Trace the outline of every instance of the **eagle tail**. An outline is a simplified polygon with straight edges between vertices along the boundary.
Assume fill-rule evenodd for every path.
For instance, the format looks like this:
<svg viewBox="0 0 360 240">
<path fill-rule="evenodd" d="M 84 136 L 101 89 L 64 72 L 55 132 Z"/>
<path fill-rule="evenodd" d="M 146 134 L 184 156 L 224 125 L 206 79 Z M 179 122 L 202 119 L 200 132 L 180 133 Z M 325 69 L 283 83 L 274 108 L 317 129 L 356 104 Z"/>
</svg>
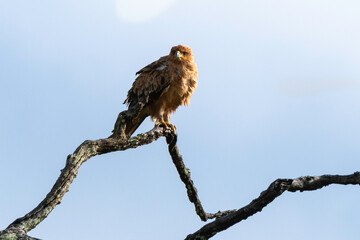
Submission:
<svg viewBox="0 0 360 240">
<path fill-rule="evenodd" d="M 144 120 L 147 116 L 150 116 L 147 114 L 139 112 L 141 113 L 136 117 L 127 123 L 125 131 L 126 136 L 129 137 L 132 135 Z"/>
</svg>

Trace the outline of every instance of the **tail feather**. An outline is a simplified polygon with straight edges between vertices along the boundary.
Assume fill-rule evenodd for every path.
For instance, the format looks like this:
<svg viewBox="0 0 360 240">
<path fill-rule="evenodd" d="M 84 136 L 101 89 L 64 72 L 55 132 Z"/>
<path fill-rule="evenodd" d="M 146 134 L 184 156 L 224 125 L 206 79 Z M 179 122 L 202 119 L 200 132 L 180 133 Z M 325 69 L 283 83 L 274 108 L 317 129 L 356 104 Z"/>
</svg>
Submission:
<svg viewBox="0 0 360 240">
<path fill-rule="evenodd" d="M 126 136 L 129 137 L 133 134 L 140 125 L 148 115 L 140 112 L 140 114 L 131 121 L 127 123 L 125 131 Z"/>
</svg>

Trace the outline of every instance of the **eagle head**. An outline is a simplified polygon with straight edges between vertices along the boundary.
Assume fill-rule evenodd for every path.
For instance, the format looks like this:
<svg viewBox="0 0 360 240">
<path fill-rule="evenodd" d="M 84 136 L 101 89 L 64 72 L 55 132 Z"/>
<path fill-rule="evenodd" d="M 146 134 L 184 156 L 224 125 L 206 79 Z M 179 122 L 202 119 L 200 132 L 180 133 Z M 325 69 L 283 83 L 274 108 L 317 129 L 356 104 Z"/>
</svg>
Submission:
<svg viewBox="0 0 360 240">
<path fill-rule="evenodd" d="M 193 62 L 194 60 L 194 56 L 190 47 L 183 45 L 178 45 L 173 47 L 172 47 L 169 55 L 171 59 L 175 61 L 176 62 Z"/>
</svg>

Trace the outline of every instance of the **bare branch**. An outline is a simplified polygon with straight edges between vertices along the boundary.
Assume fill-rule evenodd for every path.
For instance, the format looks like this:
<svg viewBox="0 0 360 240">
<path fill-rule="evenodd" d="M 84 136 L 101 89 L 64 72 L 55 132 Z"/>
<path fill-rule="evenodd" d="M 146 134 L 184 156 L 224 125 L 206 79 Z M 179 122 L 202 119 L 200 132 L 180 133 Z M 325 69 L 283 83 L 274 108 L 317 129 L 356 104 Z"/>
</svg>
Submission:
<svg viewBox="0 0 360 240">
<path fill-rule="evenodd" d="M 202 221 L 206 221 L 210 219 L 227 215 L 235 210 L 220 212 L 220 211 L 214 214 L 208 213 L 205 212 L 198 196 L 196 187 L 195 187 L 190 175 L 190 169 L 187 168 L 184 163 L 182 157 L 176 144 L 177 138 L 177 134 L 169 134 L 165 137 L 168 144 L 168 149 L 174 164 L 179 174 L 180 178 L 184 183 L 187 190 L 187 194 L 190 202 L 194 203 L 196 213 Z"/>
<path fill-rule="evenodd" d="M 159 137 L 164 136 L 171 130 L 159 127 L 155 127 L 150 131 L 128 139 L 116 138 L 108 138 L 96 140 L 86 140 L 77 148 L 73 154 L 68 155 L 65 167 L 62 169 L 59 177 L 51 190 L 40 204 L 30 212 L 23 217 L 17 219 L 9 225 L 7 229 L 19 229 L 26 233 L 37 226 L 42 220 L 46 218 L 56 205 L 60 204 L 64 195 L 69 189 L 69 187 L 73 180 L 76 176 L 81 165 L 89 159 L 94 156 L 111 152 L 120 151 L 148 144 L 158 139 Z"/>
<path fill-rule="evenodd" d="M 183 163 L 182 158 L 176 145 L 177 136 L 171 128 L 156 126 L 150 131 L 144 134 L 140 134 L 135 137 L 128 138 L 125 133 L 126 125 L 138 115 L 143 106 L 139 104 L 126 111 L 120 112 L 114 127 L 113 134 L 108 138 L 96 140 L 86 140 L 75 150 L 73 154 L 68 155 L 66 164 L 59 177 L 51 190 L 40 204 L 30 212 L 24 216 L 17 219 L 4 230 L 0 232 L 0 240 L 7 239 L 34 239 L 25 234 L 34 228 L 49 215 L 56 205 L 60 204 L 65 193 L 69 191 L 69 187 L 73 180 L 76 176 L 81 165 L 89 159 L 94 156 L 116 151 L 122 151 L 131 148 L 135 148 L 142 145 L 148 144 L 156 140 L 162 136 L 166 136 L 169 147 L 169 151 L 178 170 L 181 178 L 186 186 L 189 198 L 195 205 L 196 211 L 203 221 L 204 221 L 214 214 L 206 214 L 197 195 L 197 191 L 190 177 L 190 173 Z"/>
<path fill-rule="evenodd" d="M 302 177 L 295 179 L 279 179 L 270 184 L 267 190 L 263 191 L 258 198 L 254 200 L 246 206 L 237 210 L 230 210 L 214 213 L 205 213 L 190 175 L 190 171 L 184 164 L 182 157 L 176 144 L 177 140 L 177 135 L 171 128 L 156 126 L 151 130 L 145 133 L 129 138 L 125 134 L 126 124 L 138 115 L 143 106 L 140 103 L 131 109 L 121 112 L 118 117 L 114 127 L 113 133 L 109 138 L 94 140 L 86 140 L 75 150 L 73 154 L 68 155 L 66 164 L 59 177 L 51 190 L 40 204 L 30 212 L 24 216 L 17 219 L 4 230 L 0 232 L 0 240 L 10 239 L 37 240 L 26 235 L 28 231 L 34 228 L 49 215 L 56 205 L 60 204 L 63 197 L 68 190 L 71 183 L 76 176 L 81 165 L 92 157 L 99 155 L 117 151 L 121 151 L 151 143 L 164 135 L 167 141 L 170 155 L 182 181 L 185 185 L 190 202 L 194 203 L 195 210 L 200 219 L 204 221 L 209 219 L 216 218 L 216 220 L 204 226 L 196 232 L 187 236 L 186 240 L 196 239 L 198 240 L 207 239 L 237 223 L 260 211 L 285 191 L 295 192 L 296 191 L 306 191 L 315 190 L 331 184 L 360 184 L 360 173 L 356 172 L 353 174 L 345 176 L 337 175 L 325 175 L 317 177 Z"/>
<path fill-rule="evenodd" d="M 272 183 L 270 185 L 267 190 L 263 191 L 260 196 L 244 207 L 239 209 L 238 210 L 223 217 L 221 217 L 212 222 L 205 225 L 196 232 L 187 236 L 185 240 L 203 240 L 211 238 L 216 234 L 249 217 L 260 211 L 277 197 L 281 195 L 285 191 L 295 192 L 298 191 L 309 191 L 316 190 L 331 184 L 339 184 L 346 185 L 350 184 L 355 185 L 360 184 L 360 172 L 355 172 L 354 174 L 346 175 L 326 175 L 310 177 L 310 176 L 301 177 L 294 179 L 278 179 Z"/>
<path fill-rule="evenodd" d="M 172 158 L 174 164 L 178 172 L 181 179 L 185 185 L 185 186 L 187 190 L 187 194 L 190 202 L 194 203 L 195 207 L 195 210 L 197 214 L 200 218 L 201 220 L 206 221 L 207 219 L 207 215 L 204 210 L 198 196 L 197 191 L 190 176 L 190 170 L 186 167 L 180 154 L 177 145 L 176 146 L 177 135 L 175 135 L 169 134 L 166 138 L 168 144 L 169 152 Z"/>
</svg>

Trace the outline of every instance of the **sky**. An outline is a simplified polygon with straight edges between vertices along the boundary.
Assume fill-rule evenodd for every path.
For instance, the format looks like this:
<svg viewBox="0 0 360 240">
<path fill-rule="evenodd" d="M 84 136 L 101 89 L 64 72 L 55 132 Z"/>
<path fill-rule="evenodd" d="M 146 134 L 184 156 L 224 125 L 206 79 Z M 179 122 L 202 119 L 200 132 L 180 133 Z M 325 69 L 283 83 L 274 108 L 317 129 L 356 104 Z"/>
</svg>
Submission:
<svg viewBox="0 0 360 240">
<path fill-rule="evenodd" d="M 194 1 L 165 0 L 39 1 L 0 1 L 0 190 L 0 229 L 6 228 L 11 222 L 32 210 L 48 193 L 65 165 L 66 156 L 74 151 L 84 140 L 104 138 L 110 135 L 118 113 L 127 108 L 122 104 L 138 70 L 168 53 L 173 45 L 184 44 L 192 48 L 199 71 L 198 87 L 193 96 L 189 107 L 180 107 L 170 120 L 177 126 L 179 149 L 191 174 L 206 212 L 213 212 L 244 207 L 278 178 L 294 178 L 307 175 L 338 174 L 350 174 L 359 170 L 360 148 L 360 29 L 359 1 L 311 0 L 250 0 Z M 84 163 L 61 203 L 28 235 L 46 240 L 75 239 L 124 239 L 128 240 L 183 239 L 204 225 L 197 216 L 168 153 L 165 139 L 161 138 L 154 143 L 134 149 L 95 157 Z M 332 186 L 317 191 L 298 193 L 285 193 L 256 215 L 214 236 L 213 240 L 248 239 L 358 239 L 359 186 Z M 137 132 L 150 131 L 154 123 L 147 118 Z"/>
</svg>

